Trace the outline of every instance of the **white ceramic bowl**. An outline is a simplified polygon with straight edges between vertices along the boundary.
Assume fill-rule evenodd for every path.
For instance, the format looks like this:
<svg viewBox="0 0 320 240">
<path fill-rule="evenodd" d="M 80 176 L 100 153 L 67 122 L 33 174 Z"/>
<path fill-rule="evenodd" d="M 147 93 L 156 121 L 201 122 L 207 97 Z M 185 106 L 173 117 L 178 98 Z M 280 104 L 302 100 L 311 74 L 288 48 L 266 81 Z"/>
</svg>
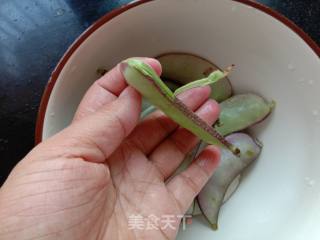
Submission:
<svg viewBox="0 0 320 240">
<path fill-rule="evenodd" d="M 141 0 L 125 6 L 105 16 L 87 30 L 70 48 L 54 71 L 42 100 L 37 127 L 37 141 L 48 138 L 69 124 L 83 94 L 97 77 L 96 72 L 97 67 L 103 66 L 110 68 L 123 59 L 133 56 L 154 56 L 171 51 L 192 53 L 203 57 L 223 68 L 233 62 L 237 67 L 230 77 L 236 92 L 255 92 L 277 102 L 275 112 L 265 121 L 251 130 L 264 144 L 263 153 L 247 175 L 234 196 L 225 204 L 220 215 L 220 229 L 214 233 L 201 218 L 193 220 L 193 224 L 179 234 L 178 239 L 255 240 L 279 239 L 284 240 L 320 240 L 320 145 L 320 72 L 319 47 L 299 29 L 285 18 L 265 7 L 247 0 Z"/>
</svg>

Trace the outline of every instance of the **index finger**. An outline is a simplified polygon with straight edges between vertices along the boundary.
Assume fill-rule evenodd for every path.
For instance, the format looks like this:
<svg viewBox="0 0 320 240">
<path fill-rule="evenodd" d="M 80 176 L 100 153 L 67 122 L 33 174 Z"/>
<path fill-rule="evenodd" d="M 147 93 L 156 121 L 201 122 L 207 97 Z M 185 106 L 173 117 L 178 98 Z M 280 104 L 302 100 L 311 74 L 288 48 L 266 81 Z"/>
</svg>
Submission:
<svg viewBox="0 0 320 240">
<path fill-rule="evenodd" d="M 117 99 L 117 98 L 125 88 L 126 88 L 127 84 L 119 68 L 119 65 L 118 65 L 112 69 L 94 83 L 89 89 L 81 101 L 79 106 L 75 114 L 73 121 L 75 121 L 95 112 L 103 106 Z M 161 73 L 161 66 L 159 62 L 155 59 L 151 58 L 139 58 L 144 62 L 149 65 L 160 75 Z"/>
</svg>

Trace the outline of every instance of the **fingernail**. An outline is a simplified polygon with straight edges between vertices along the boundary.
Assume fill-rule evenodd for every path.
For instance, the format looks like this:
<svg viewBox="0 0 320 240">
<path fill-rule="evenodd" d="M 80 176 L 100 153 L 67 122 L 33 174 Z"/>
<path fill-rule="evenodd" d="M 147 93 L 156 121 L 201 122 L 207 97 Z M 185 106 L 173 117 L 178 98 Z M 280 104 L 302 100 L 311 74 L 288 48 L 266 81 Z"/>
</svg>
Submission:
<svg viewBox="0 0 320 240">
<path fill-rule="evenodd" d="M 119 99 L 124 99 L 128 98 L 132 99 L 129 101 L 133 101 L 133 99 L 141 101 L 141 96 L 133 87 L 129 86 L 127 87 L 123 90 L 119 96 Z M 141 105 L 140 103 L 139 106 Z"/>
<path fill-rule="evenodd" d="M 129 96 L 132 95 L 132 94 L 134 90 L 132 87 L 129 86 L 127 87 L 123 90 L 119 96 L 119 98 L 124 98 Z"/>
<path fill-rule="evenodd" d="M 219 115 L 219 108 L 218 103 L 217 103 L 213 100 L 208 100 L 198 109 L 197 114 L 199 116 L 208 124 L 210 124 L 210 125 L 214 123 Z"/>
<path fill-rule="evenodd" d="M 124 61 L 120 63 L 119 64 L 119 69 L 122 74 L 124 74 L 126 69 L 127 69 L 128 65 L 128 63 Z"/>
<path fill-rule="evenodd" d="M 159 61 L 153 58 L 149 58 L 145 57 L 144 59 L 143 57 L 144 62 L 150 66 L 152 67 L 152 65 L 160 64 L 159 63 Z"/>
<path fill-rule="evenodd" d="M 126 62 L 131 59 L 134 59 L 142 61 L 147 64 L 150 65 L 149 63 L 152 62 L 157 62 L 159 61 L 153 58 L 145 57 L 130 57 L 132 58 L 128 58 L 124 61 L 122 62 Z"/>
<path fill-rule="evenodd" d="M 126 63 L 126 67 L 128 66 L 127 61 L 130 59 L 137 59 L 143 62 L 148 65 L 156 71 L 159 76 L 161 75 L 162 69 L 160 62 L 156 59 L 147 57 L 132 57 L 127 59 L 121 63 L 119 65 L 124 65 L 122 63 Z M 125 69 L 125 67 L 123 66 L 122 67 L 120 66 L 120 71 L 123 73 Z"/>
<path fill-rule="evenodd" d="M 208 100 L 200 109 L 201 112 L 204 113 L 210 113 L 214 111 L 215 111 L 216 105 L 212 100 Z"/>
</svg>

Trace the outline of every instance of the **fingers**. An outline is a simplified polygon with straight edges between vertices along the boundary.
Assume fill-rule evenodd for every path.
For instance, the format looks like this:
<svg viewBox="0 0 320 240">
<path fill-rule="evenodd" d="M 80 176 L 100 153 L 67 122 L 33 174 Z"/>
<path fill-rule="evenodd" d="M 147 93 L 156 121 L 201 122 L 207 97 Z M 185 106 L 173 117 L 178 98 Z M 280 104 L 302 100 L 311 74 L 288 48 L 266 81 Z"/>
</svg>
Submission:
<svg viewBox="0 0 320 240">
<path fill-rule="evenodd" d="M 119 68 L 119 64 L 111 70 L 94 83 L 89 89 L 82 100 L 75 114 L 74 121 L 78 120 L 96 111 L 105 105 L 115 100 L 127 86 L 126 82 Z M 161 73 L 161 67 L 160 63 L 156 60 L 151 58 L 139 58 L 144 62 L 149 65 L 160 75 Z"/>
<path fill-rule="evenodd" d="M 218 165 L 220 158 L 220 152 L 218 148 L 213 146 L 209 146 L 204 149 L 195 161 L 186 170 L 175 177 L 167 184 L 168 191 L 170 191 L 176 200 L 178 205 L 183 213 L 185 213 L 191 204 L 193 200 L 198 194 L 203 187 L 209 179 L 214 171 Z"/>
<path fill-rule="evenodd" d="M 50 140 L 63 147 L 64 156 L 66 157 L 70 156 L 74 158 L 78 157 L 93 162 L 104 162 L 131 132 L 138 122 L 141 108 L 141 96 L 132 87 L 126 87 L 125 89 L 116 100 L 104 106 L 93 114 L 73 123 L 72 125 L 58 134 Z"/>
<path fill-rule="evenodd" d="M 138 125 L 130 136 L 128 141 L 132 142 L 136 146 L 145 154 L 149 154 L 153 149 L 178 127 L 176 123 L 160 111 L 156 111 L 149 116 L 141 122 Z M 210 87 L 206 86 L 208 87 L 195 88 L 187 91 L 179 95 L 179 99 L 183 101 L 190 109 L 195 110 L 199 108 L 208 98 L 210 94 Z"/>
<path fill-rule="evenodd" d="M 157 168 L 162 174 L 165 180 L 172 174 L 182 162 L 188 152 L 189 152 L 194 148 L 198 141 L 198 138 L 190 132 L 182 128 L 178 128 L 174 133 L 165 140 L 150 154 L 149 159 L 154 163 Z M 196 113 L 198 115 L 205 121 L 211 126 L 217 119 L 219 115 L 219 106 L 217 102 L 213 100 L 209 100 L 203 105 L 202 105 Z"/>
</svg>

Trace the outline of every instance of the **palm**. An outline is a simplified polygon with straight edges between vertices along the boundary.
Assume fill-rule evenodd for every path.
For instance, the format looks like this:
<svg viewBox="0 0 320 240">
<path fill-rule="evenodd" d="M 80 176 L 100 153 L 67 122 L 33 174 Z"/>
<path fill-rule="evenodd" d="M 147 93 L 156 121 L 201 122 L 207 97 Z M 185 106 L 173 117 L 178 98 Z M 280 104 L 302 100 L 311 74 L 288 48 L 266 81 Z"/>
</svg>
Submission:
<svg viewBox="0 0 320 240">
<path fill-rule="evenodd" d="M 137 149 L 132 149 L 132 154 L 128 159 L 124 159 L 122 168 L 119 172 L 115 170 L 111 170 L 112 181 L 113 183 L 108 190 L 114 197 L 113 207 L 108 210 L 112 210 L 111 217 L 104 230 L 106 239 L 118 239 L 118 232 L 125 233 L 126 239 L 173 239 L 180 223 L 175 216 L 181 215 L 183 210 L 179 209 L 177 202 L 164 183 L 164 179 L 154 165 Z M 175 221 L 167 227 L 163 226 L 161 217 L 167 215 L 172 215 L 171 219 Z M 124 230 L 117 229 L 120 226 L 125 226 Z M 135 164 L 135 168 L 130 168 L 131 164 Z"/>
<path fill-rule="evenodd" d="M 166 186 L 162 175 L 150 161 L 137 149 L 126 150 L 129 157 L 116 160 L 122 165 L 121 170 L 117 171 L 120 166 L 101 164 L 91 163 L 77 159 L 51 159 L 55 164 L 48 162 L 22 164 L 16 168 L 16 175 L 22 170 L 27 173 L 20 179 L 31 184 L 24 184 L 24 191 L 19 191 L 20 182 L 14 182 L 15 188 L 11 193 L 10 204 L 5 206 L 7 212 L 20 217 L 22 226 L 32 221 L 34 225 L 52 225 L 58 230 L 42 233 L 33 233 L 38 237 L 46 237 L 53 240 L 62 234 L 69 237 L 65 239 L 74 239 L 70 236 L 83 239 L 173 239 L 179 226 L 178 215 L 184 214 L 175 197 Z M 49 208 L 44 208 L 44 199 L 54 200 L 58 195 L 62 197 L 57 201 L 52 203 Z M 169 225 L 166 227 L 160 218 L 167 215 L 170 219 Z M 34 167 L 46 169 L 42 171 L 35 171 Z M 51 179 L 58 180 L 53 183 Z M 143 218 L 148 221 L 141 222 Z M 129 167 L 134 164 L 134 168 Z"/>
</svg>

